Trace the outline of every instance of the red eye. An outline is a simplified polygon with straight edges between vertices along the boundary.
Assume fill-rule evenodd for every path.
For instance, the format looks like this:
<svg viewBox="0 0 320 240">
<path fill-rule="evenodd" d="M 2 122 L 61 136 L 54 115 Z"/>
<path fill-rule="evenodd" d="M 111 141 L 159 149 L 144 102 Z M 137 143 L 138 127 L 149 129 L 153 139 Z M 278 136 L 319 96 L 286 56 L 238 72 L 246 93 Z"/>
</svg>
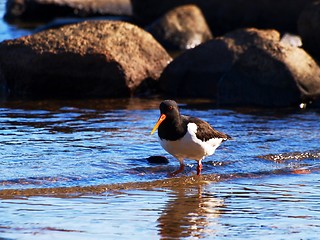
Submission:
<svg viewBox="0 0 320 240">
<path fill-rule="evenodd" d="M 170 112 L 173 108 L 173 106 L 169 106 L 169 107 Z"/>
</svg>

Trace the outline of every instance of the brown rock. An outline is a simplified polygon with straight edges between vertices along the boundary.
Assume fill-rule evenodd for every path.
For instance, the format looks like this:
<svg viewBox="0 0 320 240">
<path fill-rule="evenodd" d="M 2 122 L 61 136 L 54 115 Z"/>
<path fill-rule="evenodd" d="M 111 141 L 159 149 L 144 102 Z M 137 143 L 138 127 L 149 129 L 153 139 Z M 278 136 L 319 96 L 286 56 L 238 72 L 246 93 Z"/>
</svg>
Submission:
<svg viewBox="0 0 320 240">
<path fill-rule="evenodd" d="M 305 66 L 294 66 L 286 65 L 287 57 L 290 58 L 290 55 L 295 55 L 298 49 L 286 48 L 278 49 L 277 45 L 273 50 L 271 46 L 266 49 L 252 47 L 245 51 L 235 63 L 230 71 L 226 73 L 218 85 L 218 90 L 219 94 L 217 98 L 219 104 L 224 105 L 237 105 L 274 106 L 280 107 L 292 106 L 296 106 L 306 98 L 300 98 L 303 94 L 299 84 L 300 83 L 299 74 L 295 75 L 298 72 L 305 72 L 307 69 L 301 70 Z M 308 76 L 300 80 L 309 82 L 311 77 L 308 73 Z M 308 55 L 303 52 L 303 56 L 299 57 L 300 59 Z M 268 51 L 275 51 L 274 56 Z M 309 95 L 308 90 L 305 96 Z M 306 63 L 306 58 L 302 60 Z"/>
<path fill-rule="evenodd" d="M 132 95 L 139 86 L 147 79 L 158 79 L 163 69 L 171 60 L 170 56 L 150 34 L 129 23 L 108 21 L 92 21 L 63 27 L 59 29 L 50 30 L 13 40 L 4 41 L 0 45 L 0 71 L 3 75 L 11 97 L 47 98 L 72 97 L 123 97 Z"/>
<path fill-rule="evenodd" d="M 210 39 L 212 39 L 212 35 L 206 21 L 203 16 L 201 10 L 197 6 L 193 5 L 183 5 L 185 6 L 178 7 L 172 10 L 167 13 L 161 18 L 150 26 L 147 30 L 164 46 L 168 49 L 175 50 L 183 50 L 192 48 Z"/>
<path fill-rule="evenodd" d="M 309 3 L 315 0 L 295 0 L 294 3 L 290 0 L 273 1 L 263 0 L 188 0 L 164 0 L 160 1 L 154 0 L 132 0 L 133 14 L 139 19 L 146 22 L 151 22 L 163 15 L 169 10 L 175 7 L 186 4 L 197 4 L 202 11 L 212 32 L 215 36 L 224 34 L 235 29 L 246 27 L 266 28 L 276 29 L 282 32 L 287 32 L 296 33 L 297 31 L 296 22 L 303 8 Z"/>
<path fill-rule="evenodd" d="M 297 105 L 301 102 L 317 99 L 320 94 L 320 69 L 316 62 L 303 50 L 297 47 L 293 47 L 287 44 L 283 44 L 279 42 L 279 32 L 272 30 L 266 30 L 246 29 L 233 32 L 224 36 L 225 41 L 236 43 L 231 45 L 233 49 L 241 47 L 243 53 L 239 55 L 232 68 L 223 78 L 219 83 L 219 102 L 223 105 L 252 105 L 275 106 L 290 106 Z"/>
<path fill-rule="evenodd" d="M 227 43 L 218 39 L 216 40 L 211 40 L 193 49 L 189 50 L 175 58 L 166 68 L 163 72 L 159 81 L 159 86 L 162 92 L 166 95 L 173 98 L 180 97 L 200 98 L 198 97 L 206 98 L 216 98 L 218 94 L 217 90 L 218 83 L 223 76 L 232 66 L 235 57 L 235 53 L 229 49 Z"/>
<path fill-rule="evenodd" d="M 162 75 L 159 83 L 160 87 L 164 93 L 170 96 L 183 97 L 192 97 L 217 98 L 218 94 L 218 84 L 222 77 L 229 71 L 230 71 L 234 63 L 249 45 L 262 45 L 265 40 L 272 40 L 279 41 L 281 35 L 275 30 L 258 31 L 251 29 L 246 29 L 247 34 L 243 34 L 240 36 L 235 32 L 230 33 L 224 38 L 219 38 L 207 42 L 179 56 L 167 66 Z M 235 41 L 232 36 L 235 34 L 238 35 Z"/>
<path fill-rule="evenodd" d="M 299 33 L 301 36 L 303 44 L 303 48 L 305 49 L 312 55 L 319 60 L 320 60 L 320 1 L 316 1 L 311 3 L 302 11 L 302 12 L 299 18 L 298 23 L 298 29 Z"/>
<path fill-rule="evenodd" d="M 6 12 L 4 17 L 7 21 L 12 22 L 17 20 L 30 21 L 48 21 L 54 18 L 59 17 L 86 17 L 95 16 L 118 15 L 124 15 L 128 16 L 132 15 L 132 9 L 130 0 L 59 0 L 7 0 L 6 7 Z"/>
<path fill-rule="evenodd" d="M 170 63 L 163 73 L 160 79 L 160 86 L 165 93 L 171 97 L 182 97 L 211 98 L 216 100 L 220 105 L 241 105 L 278 106 L 289 106 L 298 105 L 301 101 L 314 100 L 320 95 L 320 69 L 316 62 L 302 49 L 285 44 L 279 43 L 280 35 L 277 31 L 273 30 L 241 29 L 230 33 L 218 39 L 212 40 L 184 53 Z"/>
</svg>

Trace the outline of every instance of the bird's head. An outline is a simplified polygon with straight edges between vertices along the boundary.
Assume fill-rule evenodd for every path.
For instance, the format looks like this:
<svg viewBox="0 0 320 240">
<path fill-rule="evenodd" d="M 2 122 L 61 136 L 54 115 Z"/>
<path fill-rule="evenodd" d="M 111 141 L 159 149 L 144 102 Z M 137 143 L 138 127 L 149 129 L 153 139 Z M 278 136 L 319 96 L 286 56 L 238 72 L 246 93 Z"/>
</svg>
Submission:
<svg viewBox="0 0 320 240">
<path fill-rule="evenodd" d="M 151 133 L 152 134 L 153 134 L 163 121 L 171 121 L 178 120 L 180 117 L 179 109 L 177 103 L 173 100 L 165 100 L 160 104 L 159 108 L 160 110 L 160 116 Z"/>
</svg>

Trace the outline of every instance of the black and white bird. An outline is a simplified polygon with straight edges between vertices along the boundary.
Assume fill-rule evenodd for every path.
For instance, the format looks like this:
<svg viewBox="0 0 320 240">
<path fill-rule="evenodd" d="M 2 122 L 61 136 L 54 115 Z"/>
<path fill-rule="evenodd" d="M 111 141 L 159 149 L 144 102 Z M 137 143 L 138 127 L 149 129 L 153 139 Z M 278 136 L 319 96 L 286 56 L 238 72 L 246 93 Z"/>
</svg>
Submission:
<svg viewBox="0 0 320 240">
<path fill-rule="evenodd" d="M 176 102 L 172 100 L 166 100 L 160 103 L 160 117 L 158 121 L 155 125 L 151 133 L 152 134 L 158 129 L 159 140 L 162 147 L 169 153 L 179 160 L 180 164 L 180 168 L 171 174 L 175 175 L 184 171 L 184 159 L 192 159 L 198 161 L 197 171 L 197 175 L 201 175 L 202 165 L 202 160 L 207 156 L 214 154 L 217 147 L 219 147 L 222 142 L 232 138 L 228 135 L 216 130 L 208 123 L 198 118 L 182 115 L 180 114 L 178 106 Z"/>
</svg>

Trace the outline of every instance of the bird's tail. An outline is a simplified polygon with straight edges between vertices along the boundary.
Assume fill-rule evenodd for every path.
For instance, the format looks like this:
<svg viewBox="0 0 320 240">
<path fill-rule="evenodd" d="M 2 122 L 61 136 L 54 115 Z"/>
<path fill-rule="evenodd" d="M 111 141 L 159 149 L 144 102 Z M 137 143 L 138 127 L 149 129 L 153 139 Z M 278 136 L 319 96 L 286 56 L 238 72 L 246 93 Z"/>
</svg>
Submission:
<svg viewBox="0 0 320 240">
<path fill-rule="evenodd" d="M 233 139 L 230 135 L 226 134 L 225 133 L 226 137 L 224 140 L 224 141 L 228 140 L 232 140 Z"/>
</svg>

